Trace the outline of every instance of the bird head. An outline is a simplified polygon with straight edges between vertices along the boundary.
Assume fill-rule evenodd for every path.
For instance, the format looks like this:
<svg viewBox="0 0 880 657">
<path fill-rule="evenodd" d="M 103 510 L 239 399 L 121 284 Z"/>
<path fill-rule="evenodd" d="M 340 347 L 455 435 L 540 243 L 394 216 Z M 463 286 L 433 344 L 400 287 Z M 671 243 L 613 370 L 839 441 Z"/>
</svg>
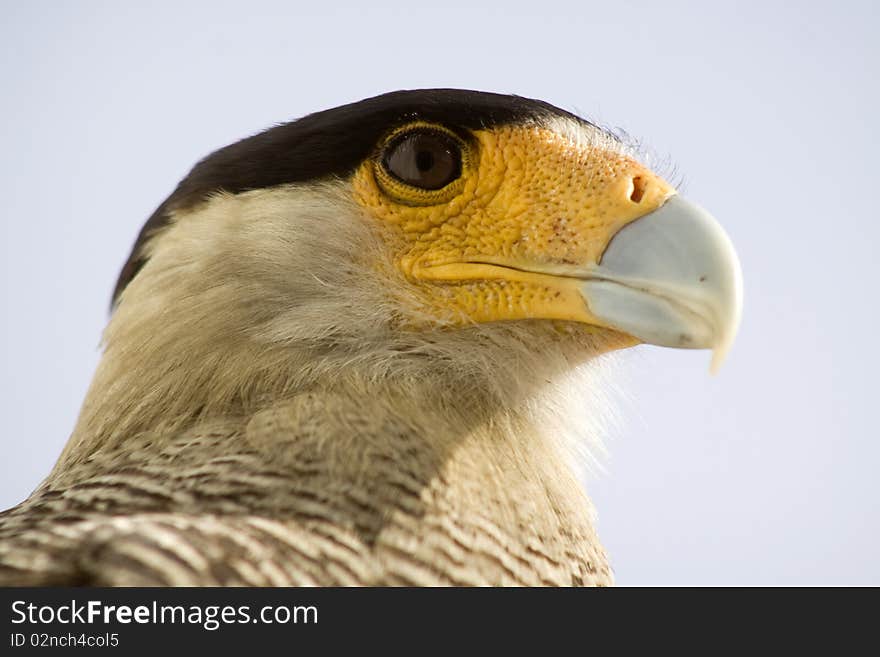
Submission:
<svg viewBox="0 0 880 657">
<path fill-rule="evenodd" d="M 621 140 L 581 118 L 543 102 L 512 96 L 457 90 L 398 91 L 304 117 L 225 147 L 201 161 L 146 223 L 116 285 L 114 314 L 104 340 L 119 362 L 140 358 L 145 376 L 169 376 L 174 369 L 188 372 L 178 389 L 234 380 L 224 400 L 255 387 L 254 380 L 277 382 L 331 365 L 338 376 L 346 365 L 371 362 L 376 372 L 401 374 L 408 363 L 493 362 L 512 359 L 536 368 L 546 344 L 565 344 L 565 362 L 640 343 L 714 350 L 716 366 L 729 348 L 740 320 L 741 270 L 729 239 L 715 220 L 642 163 Z M 280 365 L 290 353 L 307 354 L 288 367 Z"/>
</svg>

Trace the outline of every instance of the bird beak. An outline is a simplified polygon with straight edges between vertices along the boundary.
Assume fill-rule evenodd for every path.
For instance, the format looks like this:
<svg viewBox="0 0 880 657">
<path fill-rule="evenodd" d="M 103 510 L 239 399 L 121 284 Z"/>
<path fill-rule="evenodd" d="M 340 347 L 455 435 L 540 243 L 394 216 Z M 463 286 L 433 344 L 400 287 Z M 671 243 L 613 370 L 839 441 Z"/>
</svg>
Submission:
<svg viewBox="0 0 880 657">
<path fill-rule="evenodd" d="M 716 372 L 730 349 L 740 322 L 742 303 L 742 281 L 739 260 L 728 236 L 716 220 L 705 210 L 677 195 L 673 195 L 659 208 L 628 224 L 616 233 L 607 246 L 598 263 L 580 284 L 580 292 L 592 315 L 604 325 L 623 331 L 646 343 L 679 348 L 713 349 L 710 371 Z"/>
</svg>

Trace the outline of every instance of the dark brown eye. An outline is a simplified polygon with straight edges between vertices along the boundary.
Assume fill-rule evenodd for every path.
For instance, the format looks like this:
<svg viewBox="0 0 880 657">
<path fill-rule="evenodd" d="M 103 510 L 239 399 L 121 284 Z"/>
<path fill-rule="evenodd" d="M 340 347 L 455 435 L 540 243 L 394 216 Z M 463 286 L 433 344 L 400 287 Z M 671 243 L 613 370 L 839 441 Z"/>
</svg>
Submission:
<svg viewBox="0 0 880 657">
<path fill-rule="evenodd" d="M 404 134 L 394 140 L 387 148 L 383 158 L 383 166 L 395 178 L 407 184 L 427 190 L 441 189 L 460 176 L 462 159 L 460 147 L 454 138 L 439 131 L 420 130 Z"/>
</svg>

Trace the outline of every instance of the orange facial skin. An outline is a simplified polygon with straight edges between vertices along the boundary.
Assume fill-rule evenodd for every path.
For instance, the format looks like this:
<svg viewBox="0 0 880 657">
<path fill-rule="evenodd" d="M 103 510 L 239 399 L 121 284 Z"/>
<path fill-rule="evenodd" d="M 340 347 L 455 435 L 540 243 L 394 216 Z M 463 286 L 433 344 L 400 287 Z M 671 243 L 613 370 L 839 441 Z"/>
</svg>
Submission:
<svg viewBox="0 0 880 657">
<path fill-rule="evenodd" d="M 623 226 L 661 206 L 674 191 L 671 186 L 597 132 L 595 137 L 571 136 L 544 127 L 517 125 L 473 132 L 470 138 L 462 139 L 462 177 L 441 189 L 428 192 L 389 178 L 378 159 L 366 161 L 353 176 L 354 199 L 384 227 L 396 264 L 407 279 L 418 287 L 426 305 L 453 324 L 525 319 L 570 320 L 598 325 L 578 289 L 580 278 L 598 263 L 609 241 Z"/>
</svg>

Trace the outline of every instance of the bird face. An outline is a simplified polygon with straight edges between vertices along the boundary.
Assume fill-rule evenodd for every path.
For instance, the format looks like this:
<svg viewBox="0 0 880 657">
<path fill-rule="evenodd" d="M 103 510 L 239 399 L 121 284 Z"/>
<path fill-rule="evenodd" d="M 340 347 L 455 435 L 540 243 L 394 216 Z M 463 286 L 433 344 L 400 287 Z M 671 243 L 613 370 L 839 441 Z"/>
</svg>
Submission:
<svg viewBox="0 0 880 657">
<path fill-rule="evenodd" d="M 194 323 L 213 326 L 216 333 L 270 335 L 288 344 L 308 329 L 316 336 L 348 334 L 352 345 L 372 331 L 383 350 L 388 330 L 423 335 L 461 327 L 492 327 L 530 320 L 588 335 L 591 354 L 643 342 L 667 346 L 714 349 L 716 367 L 729 347 L 738 326 L 741 303 L 740 263 L 725 233 L 707 213 L 679 196 L 669 184 L 636 160 L 619 140 L 588 122 L 541 101 L 459 90 L 399 91 L 305 117 L 226 147 L 200 162 L 147 223 L 116 288 L 123 312 L 133 319 L 157 308 L 184 308 Z M 381 256 L 366 264 L 357 255 L 357 221 L 378 237 Z M 376 322 L 383 290 L 404 300 Z"/>
<path fill-rule="evenodd" d="M 543 125 L 532 123 L 466 131 L 438 123 L 412 122 L 390 131 L 353 175 L 352 194 L 371 220 L 381 226 L 394 262 L 434 319 L 456 325 L 526 319 L 563 320 L 581 323 L 604 348 L 628 346 L 640 341 L 680 347 L 715 348 L 717 365 L 732 340 L 739 318 L 740 295 L 739 266 L 733 249 L 715 221 L 697 208 L 676 198 L 674 188 L 624 151 L 620 144 L 593 126 L 561 118 Z"/>
</svg>

